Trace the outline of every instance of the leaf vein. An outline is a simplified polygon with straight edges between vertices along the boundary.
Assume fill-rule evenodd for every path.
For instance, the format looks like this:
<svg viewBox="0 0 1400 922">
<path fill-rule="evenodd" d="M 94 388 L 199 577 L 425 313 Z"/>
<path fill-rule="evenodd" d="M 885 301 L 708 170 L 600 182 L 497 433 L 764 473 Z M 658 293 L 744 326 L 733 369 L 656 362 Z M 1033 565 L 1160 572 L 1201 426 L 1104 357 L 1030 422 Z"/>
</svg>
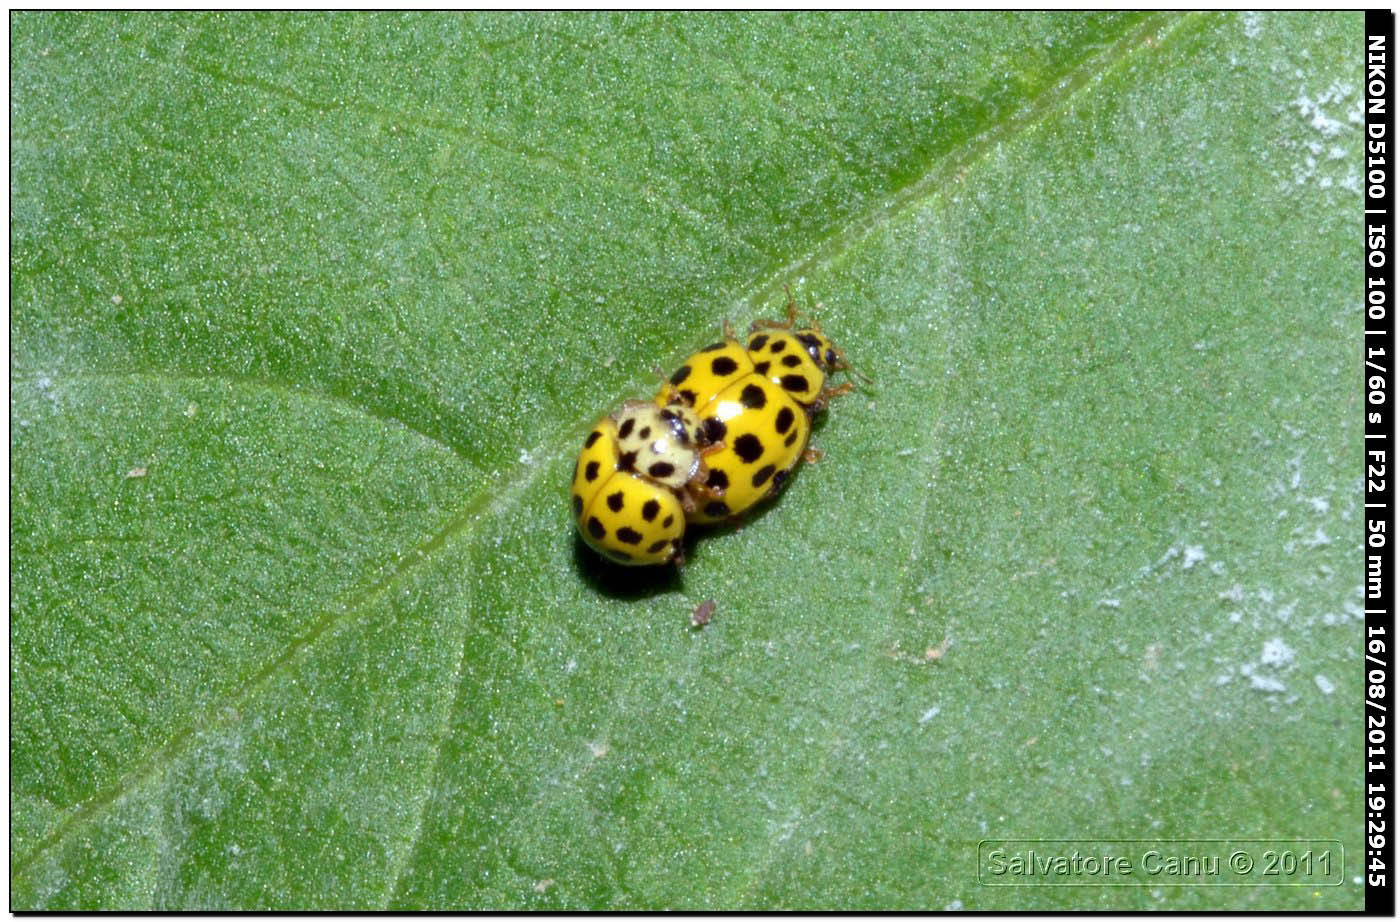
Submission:
<svg viewBox="0 0 1400 922">
<path fill-rule="evenodd" d="M 787 280 L 815 274 L 818 268 L 829 267 L 868 236 L 961 180 L 964 173 L 991 151 L 1037 125 L 1066 106 L 1085 87 L 1112 68 L 1156 33 L 1174 32 L 1185 22 L 1202 14 L 1160 13 L 1152 16 L 1071 71 L 1015 113 L 956 148 L 934 159 L 920 176 L 872 208 L 851 218 L 845 225 L 782 268 L 765 284 L 755 289 L 742 304 L 751 312 L 776 297 Z"/>
</svg>

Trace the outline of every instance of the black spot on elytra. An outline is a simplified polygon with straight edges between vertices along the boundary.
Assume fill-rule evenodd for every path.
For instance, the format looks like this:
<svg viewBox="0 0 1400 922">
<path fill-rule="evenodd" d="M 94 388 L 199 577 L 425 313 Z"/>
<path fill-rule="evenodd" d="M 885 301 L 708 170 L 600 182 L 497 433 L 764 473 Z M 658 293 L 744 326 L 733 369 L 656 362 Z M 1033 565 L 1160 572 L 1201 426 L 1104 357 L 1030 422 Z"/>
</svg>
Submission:
<svg viewBox="0 0 1400 922">
<path fill-rule="evenodd" d="M 663 528 L 669 528 L 673 525 L 674 521 L 674 517 L 672 514 L 668 514 L 662 522 Z"/>
<path fill-rule="evenodd" d="M 629 417 L 622 425 L 619 429 L 618 434 L 620 438 L 625 438 L 629 436 L 634 426 L 635 420 Z"/>
<path fill-rule="evenodd" d="M 606 535 L 606 530 L 596 516 L 590 516 L 587 525 L 588 531 L 593 538 L 600 540 Z"/>
<path fill-rule="evenodd" d="M 782 376 L 779 381 L 782 387 L 790 391 L 802 392 L 808 389 L 808 380 L 805 375 L 799 374 L 791 374 Z"/>
<path fill-rule="evenodd" d="M 599 430 L 593 430 L 587 438 L 584 445 L 585 449 L 589 448 L 602 436 L 602 432 Z"/>
<path fill-rule="evenodd" d="M 781 363 L 784 367 L 793 368 L 799 366 L 802 362 L 801 358 L 795 354 L 790 354 L 782 358 Z"/>
<path fill-rule="evenodd" d="M 709 473 L 706 483 L 707 487 L 718 489 L 724 489 L 728 487 L 729 481 L 727 474 L 723 471 L 718 469 L 713 469 Z"/>
<path fill-rule="evenodd" d="M 691 371 L 691 366 L 687 364 L 682 366 L 671 376 L 670 381 L 672 385 L 679 386 L 689 375 Z"/>
<path fill-rule="evenodd" d="M 790 447 L 796 440 L 799 433 L 795 430 L 790 433 L 784 441 L 784 446 Z"/>
<path fill-rule="evenodd" d="M 755 372 L 761 376 L 766 377 L 771 366 L 769 361 L 766 360 L 755 364 Z"/>
<path fill-rule="evenodd" d="M 689 405 L 693 406 L 695 404 L 697 396 L 694 391 L 687 389 L 680 389 L 678 392 L 679 396 Z"/>
<path fill-rule="evenodd" d="M 616 535 L 618 540 L 626 544 L 633 545 L 639 544 L 642 539 L 642 535 L 629 527 L 624 526 L 617 531 Z"/>
<path fill-rule="evenodd" d="M 635 465 L 637 454 L 635 451 L 625 453 L 620 456 L 618 464 L 620 469 L 626 471 L 631 471 L 635 469 Z"/>
<path fill-rule="evenodd" d="M 579 517 L 583 510 L 583 501 L 581 496 L 575 493 L 572 498 L 572 502 L 575 518 Z"/>
<path fill-rule="evenodd" d="M 779 412 L 775 420 L 775 427 L 778 434 L 783 434 L 790 428 L 794 421 L 794 415 L 790 407 L 783 407 Z"/>
<path fill-rule="evenodd" d="M 706 504 L 703 511 L 707 516 L 716 517 L 722 517 L 730 514 L 730 510 L 728 506 L 724 501 L 716 500 Z"/>
<path fill-rule="evenodd" d="M 758 351 L 765 345 L 768 340 L 768 334 L 764 334 L 760 333 L 755 335 L 750 339 L 748 347 L 750 351 Z"/>
<path fill-rule="evenodd" d="M 713 374 L 720 377 L 724 377 L 733 374 L 738 368 L 737 362 L 732 358 L 728 356 L 719 356 L 714 359 L 711 364 L 711 370 Z"/>
<path fill-rule="evenodd" d="M 775 491 L 781 488 L 790 475 L 790 470 L 784 469 L 776 472 L 773 478 L 773 488 Z"/>
<path fill-rule="evenodd" d="M 599 469 L 599 463 L 596 459 L 588 462 L 584 470 L 584 477 L 586 481 L 591 482 L 597 478 Z"/>
<path fill-rule="evenodd" d="M 714 343 L 703 348 L 700 352 L 706 352 L 715 351 L 725 348 L 726 342 L 722 341 Z"/>
<path fill-rule="evenodd" d="M 669 539 L 661 539 L 650 545 L 647 549 L 647 554 L 655 554 L 662 550 L 669 542 Z"/>
<path fill-rule="evenodd" d="M 624 504 L 624 493 L 620 490 L 607 497 L 606 502 L 609 508 L 614 512 L 620 512 Z"/>
<path fill-rule="evenodd" d="M 640 439 L 646 440 L 651 438 L 651 430 L 650 426 L 644 426 L 638 434 Z"/>
<path fill-rule="evenodd" d="M 654 462 L 648 468 L 648 474 L 653 477 L 659 479 L 667 477 L 674 473 L 675 469 L 673 464 L 666 462 Z"/>
<path fill-rule="evenodd" d="M 703 432 L 707 440 L 712 443 L 722 441 L 726 435 L 727 427 L 725 423 L 716 417 L 705 418 L 702 426 Z"/>
<path fill-rule="evenodd" d="M 746 407 L 750 409 L 760 409 L 766 405 L 767 399 L 763 388 L 755 384 L 750 384 L 745 386 L 740 395 L 740 402 Z"/>
<path fill-rule="evenodd" d="M 765 450 L 759 438 L 751 433 L 746 433 L 734 441 L 733 448 L 736 454 L 747 463 L 752 463 L 759 459 Z"/>
<path fill-rule="evenodd" d="M 770 347 L 770 352 L 774 354 L 782 352 L 786 347 L 787 341 L 783 339 L 779 339 L 774 341 Z"/>
<path fill-rule="evenodd" d="M 641 510 L 642 517 L 645 521 L 650 522 L 654 520 L 659 513 L 660 509 L 660 505 L 656 500 L 652 499 L 645 502 Z"/>
<path fill-rule="evenodd" d="M 770 464 L 760 469 L 753 477 L 752 483 L 755 488 L 760 487 L 770 479 L 774 474 L 776 469 L 774 465 Z"/>
</svg>

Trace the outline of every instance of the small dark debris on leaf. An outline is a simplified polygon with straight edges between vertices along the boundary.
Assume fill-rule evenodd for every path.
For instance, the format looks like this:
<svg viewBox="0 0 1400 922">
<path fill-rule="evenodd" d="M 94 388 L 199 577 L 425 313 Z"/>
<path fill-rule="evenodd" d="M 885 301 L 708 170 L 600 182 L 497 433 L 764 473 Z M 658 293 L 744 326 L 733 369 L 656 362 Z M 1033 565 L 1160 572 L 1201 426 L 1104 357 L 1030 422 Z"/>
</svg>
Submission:
<svg viewBox="0 0 1400 922">
<path fill-rule="evenodd" d="M 716 602 L 713 600 L 706 600 L 692 610 L 691 623 L 693 627 L 699 628 L 703 627 L 709 623 L 716 607 Z"/>
</svg>

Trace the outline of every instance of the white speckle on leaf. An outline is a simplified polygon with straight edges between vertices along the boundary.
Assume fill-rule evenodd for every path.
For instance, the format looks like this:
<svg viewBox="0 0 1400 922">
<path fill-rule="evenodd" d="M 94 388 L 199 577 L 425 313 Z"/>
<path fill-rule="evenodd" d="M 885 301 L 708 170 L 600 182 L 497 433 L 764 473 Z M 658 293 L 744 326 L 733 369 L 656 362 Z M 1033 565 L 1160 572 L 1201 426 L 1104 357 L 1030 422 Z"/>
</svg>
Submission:
<svg viewBox="0 0 1400 922">
<path fill-rule="evenodd" d="M 1331 695 L 1335 690 L 1335 684 L 1323 675 L 1319 674 L 1313 678 L 1316 684 L 1323 694 Z"/>
<path fill-rule="evenodd" d="M 34 381 L 34 385 L 41 395 L 50 401 L 52 408 L 55 412 L 60 409 L 60 399 L 53 382 L 52 378 L 46 374 L 41 374 Z"/>
<path fill-rule="evenodd" d="M 1340 135 L 1354 134 L 1362 123 L 1362 98 L 1354 85 L 1334 81 L 1330 86 L 1313 96 L 1303 88 L 1288 105 L 1298 113 L 1306 130 L 1312 132 L 1306 138 L 1285 140 L 1285 145 L 1298 153 L 1309 152 L 1294 164 L 1291 175 L 1295 185 L 1303 185 L 1314 182 L 1322 189 L 1340 188 L 1350 190 L 1354 184 L 1359 192 L 1360 178 L 1352 164 L 1353 157 Z"/>
<path fill-rule="evenodd" d="M 1291 663 L 1294 658 L 1294 651 L 1280 638 L 1273 638 L 1265 643 L 1260 658 L 1260 664 L 1267 666 L 1283 666 Z"/>
<path fill-rule="evenodd" d="M 1282 692 L 1286 690 L 1286 686 L 1280 681 L 1273 678 L 1256 675 L 1250 675 L 1251 688 L 1267 692 L 1274 693 Z"/>
<path fill-rule="evenodd" d="M 1349 93 L 1349 88 L 1336 83 L 1324 91 L 1315 99 L 1310 99 L 1302 93 L 1292 104 L 1314 129 L 1326 137 L 1336 136 L 1344 127 L 1342 123 L 1325 112 L 1323 107 L 1331 103 L 1342 101 Z"/>
<path fill-rule="evenodd" d="M 1302 455 L 1300 454 L 1286 462 L 1290 472 L 1290 486 L 1295 490 L 1300 487 L 1302 480 Z"/>
<path fill-rule="evenodd" d="M 1246 38 L 1253 39 L 1257 38 L 1261 33 L 1261 16 L 1259 12 L 1255 11 L 1247 11 L 1242 14 L 1243 31 Z"/>
<path fill-rule="evenodd" d="M 1226 590 L 1218 594 L 1219 599 L 1237 602 L 1243 601 L 1245 595 L 1243 587 L 1237 583 Z"/>
<path fill-rule="evenodd" d="M 1197 563 L 1204 560 L 1206 556 L 1202 546 L 1198 545 L 1186 546 L 1183 562 L 1183 569 L 1190 569 Z"/>
<path fill-rule="evenodd" d="M 918 723 L 922 725 L 930 721 L 938 715 L 941 709 L 939 705 L 934 705 L 926 710 L 919 718 Z"/>
<path fill-rule="evenodd" d="M 1121 600 L 1114 598 L 1107 598 L 1100 600 L 1099 604 L 1105 607 L 1117 609 L 1121 606 Z"/>
</svg>

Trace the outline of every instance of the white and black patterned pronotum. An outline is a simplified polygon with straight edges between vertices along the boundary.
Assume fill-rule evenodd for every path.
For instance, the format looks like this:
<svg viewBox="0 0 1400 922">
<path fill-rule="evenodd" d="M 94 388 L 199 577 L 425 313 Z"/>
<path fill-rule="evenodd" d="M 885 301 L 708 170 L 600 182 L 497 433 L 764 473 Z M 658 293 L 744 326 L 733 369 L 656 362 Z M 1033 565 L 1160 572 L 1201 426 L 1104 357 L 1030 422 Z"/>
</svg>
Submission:
<svg viewBox="0 0 1400 922">
<path fill-rule="evenodd" d="M 577 460 L 571 490 L 572 510 L 581 536 L 592 548 L 613 561 L 631 565 L 683 563 L 682 543 L 686 511 L 722 495 L 702 486 L 709 475 L 702 456 L 708 446 L 697 415 L 680 401 L 664 407 L 648 401 L 630 401 L 594 425 Z"/>
</svg>

